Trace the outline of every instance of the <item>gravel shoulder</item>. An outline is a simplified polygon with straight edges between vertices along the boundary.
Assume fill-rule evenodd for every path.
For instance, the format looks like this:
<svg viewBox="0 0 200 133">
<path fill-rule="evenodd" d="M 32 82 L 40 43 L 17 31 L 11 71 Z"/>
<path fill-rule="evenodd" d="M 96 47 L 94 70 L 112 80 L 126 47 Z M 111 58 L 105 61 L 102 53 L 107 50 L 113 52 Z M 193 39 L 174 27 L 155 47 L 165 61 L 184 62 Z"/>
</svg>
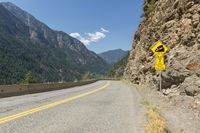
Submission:
<svg viewBox="0 0 200 133">
<path fill-rule="evenodd" d="M 133 87 L 137 89 L 141 96 L 147 99 L 152 102 L 160 108 L 161 114 L 166 120 L 167 124 L 167 126 L 170 130 L 173 133 L 199 133 L 200 129 L 200 107 L 199 105 L 195 105 L 194 97 L 177 95 L 171 96 L 164 96 L 159 92 L 155 90 L 149 89 L 149 87 L 144 85 L 138 85 L 132 84 Z"/>
</svg>

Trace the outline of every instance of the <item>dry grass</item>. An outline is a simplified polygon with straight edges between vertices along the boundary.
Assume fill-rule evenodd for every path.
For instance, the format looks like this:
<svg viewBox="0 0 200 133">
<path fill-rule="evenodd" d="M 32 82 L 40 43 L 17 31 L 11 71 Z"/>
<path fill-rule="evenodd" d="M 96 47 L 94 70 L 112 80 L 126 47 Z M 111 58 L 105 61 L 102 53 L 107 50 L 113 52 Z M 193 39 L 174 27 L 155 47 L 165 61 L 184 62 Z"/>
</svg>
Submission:
<svg viewBox="0 0 200 133">
<path fill-rule="evenodd" d="M 159 113 L 159 108 L 151 103 L 146 99 L 143 99 L 141 103 L 147 107 L 146 111 L 146 115 L 148 120 L 148 122 L 146 126 L 146 132 L 149 133 L 166 133 L 166 123 L 164 119 L 163 119 Z"/>
</svg>

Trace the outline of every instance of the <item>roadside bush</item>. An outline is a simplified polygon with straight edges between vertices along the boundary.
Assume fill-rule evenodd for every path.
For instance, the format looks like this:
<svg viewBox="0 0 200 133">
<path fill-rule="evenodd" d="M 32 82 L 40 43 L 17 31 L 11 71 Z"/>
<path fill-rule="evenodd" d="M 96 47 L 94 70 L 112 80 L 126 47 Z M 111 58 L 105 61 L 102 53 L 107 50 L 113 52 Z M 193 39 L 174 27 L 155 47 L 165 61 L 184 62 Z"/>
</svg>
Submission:
<svg viewBox="0 0 200 133">
<path fill-rule="evenodd" d="M 22 81 L 23 84 L 36 83 L 37 81 L 35 77 L 33 75 L 31 71 L 28 71 L 25 75 L 23 80 Z"/>
</svg>

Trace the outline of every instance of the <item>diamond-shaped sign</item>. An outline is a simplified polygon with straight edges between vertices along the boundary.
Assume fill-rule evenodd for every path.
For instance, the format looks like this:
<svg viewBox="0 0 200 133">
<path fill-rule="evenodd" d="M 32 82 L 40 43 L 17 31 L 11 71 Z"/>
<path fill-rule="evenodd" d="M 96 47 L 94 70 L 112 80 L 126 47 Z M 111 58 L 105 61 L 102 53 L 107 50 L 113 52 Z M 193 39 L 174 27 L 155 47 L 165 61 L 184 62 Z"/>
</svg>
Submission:
<svg viewBox="0 0 200 133">
<path fill-rule="evenodd" d="M 168 51 L 168 47 L 164 45 L 161 41 L 158 41 L 158 42 L 154 44 L 154 45 L 151 49 L 153 53 L 157 56 L 162 56 Z"/>
</svg>

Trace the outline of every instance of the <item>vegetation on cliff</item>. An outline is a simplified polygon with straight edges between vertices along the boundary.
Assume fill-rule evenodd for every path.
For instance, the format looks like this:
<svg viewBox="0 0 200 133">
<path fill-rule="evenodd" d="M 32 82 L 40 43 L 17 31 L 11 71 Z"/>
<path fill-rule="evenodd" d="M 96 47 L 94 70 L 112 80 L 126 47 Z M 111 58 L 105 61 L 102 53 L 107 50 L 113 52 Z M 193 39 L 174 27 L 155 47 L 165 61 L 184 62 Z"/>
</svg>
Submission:
<svg viewBox="0 0 200 133">
<path fill-rule="evenodd" d="M 150 13 L 151 13 L 155 10 L 156 6 L 155 4 L 157 0 L 148 0 L 144 5 L 144 9 L 143 7 L 144 13 L 143 11 L 142 17 L 148 17 Z"/>
</svg>

